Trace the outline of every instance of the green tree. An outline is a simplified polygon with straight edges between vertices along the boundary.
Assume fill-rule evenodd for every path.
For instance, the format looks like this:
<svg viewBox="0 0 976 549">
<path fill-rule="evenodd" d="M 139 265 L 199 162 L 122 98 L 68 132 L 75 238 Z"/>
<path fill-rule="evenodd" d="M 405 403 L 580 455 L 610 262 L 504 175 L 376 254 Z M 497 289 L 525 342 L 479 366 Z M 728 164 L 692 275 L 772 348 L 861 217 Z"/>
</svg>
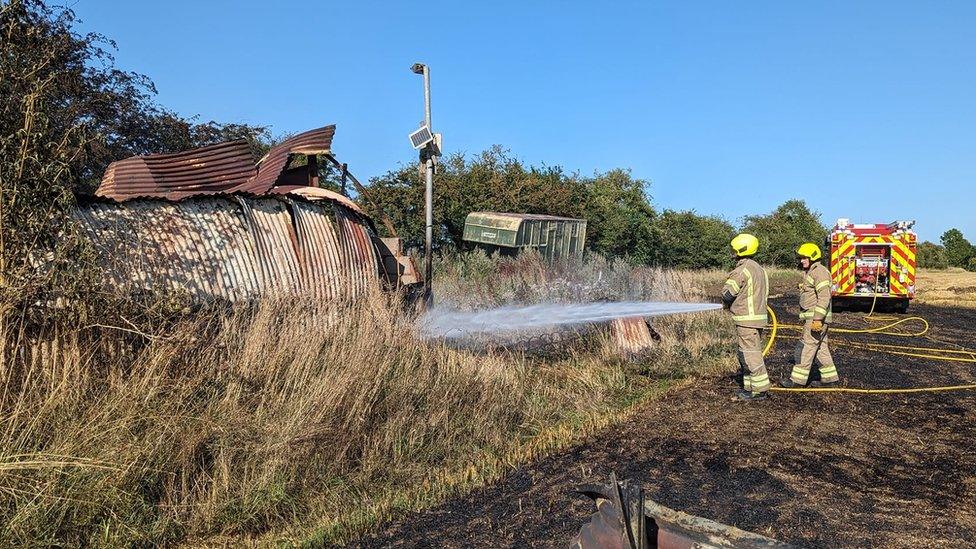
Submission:
<svg viewBox="0 0 976 549">
<path fill-rule="evenodd" d="M 765 264 L 785 266 L 794 264 L 795 259 L 795 251 L 798 245 L 804 242 L 812 242 L 823 248 L 828 229 L 822 224 L 820 213 L 810 209 L 804 201 L 795 199 L 786 201 L 769 214 L 748 216 L 744 218 L 742 231 L 753 234 L 759 238 L 760 244 L 757 260 Z"/>
<path fill-rule="evenodd" d="M 657 262 L 663 266 L 698 269 L 730 266 L 732 262 L 728 244 L 735 234 L 735 228 L 728 222 L 720 217 L 699 215 L 692 211 L 681 211 L 665 210 L 658 218 L 655 224 L 660 241 Z"/>
<path fill-rule="evenodd" d="M 659 239 L 654 226 L 656 215 L 645 189 L 649 185 L 646 181 L 633 178 L 629 170 L 615 169 L 583 180 L 584 190 L 584 202 L 580 205 L 585 207 L 581 213 L 587 220 L 587 239 L 589 248 L 607 257 L 627 257 L 637 263 L 648 264 L 654 262 L 659 248 Z"/>
<path fill-rule="evenodd" d="M 75 32 L 75 16 L 70 10 L 50 8 L 40 0 L 11 0 L 0 3 L 0 192 L 0 292 L 26 302 L 32 298 L 26 290 L 27 278 L 37 276 L 31 263 L 42 257 L 50 267 L 77 251 L 67 218 L 74 201 L 74 191 L 92 191 L 110 161 L 137 154 L 174 151 L 236 137 L 249 137 L 257 150 L 267 136 L 264 128 L 187 120 L 155 104 L 153 83 L 145 76 L 117 69 L 110 51 L 115 45 L 100 34 Z M 59 282 L 52 279 L 59 272 L 71 275 L 71 268 L 48 268 L 43 279 L 31 283 L 63 290 L 82 277 L 67 276 Z"/>
<path fill-rule="evenodd" d="M 949 266 L 957 267 L 968 268 L 970 263 L 970 259 L 976 256 L 976 249 L 964 236 L 958 229 L 953 228 L 945 232 L 941 237 L 941 241 L 945 251 L 946 260 Z"/>
<path fill-rule="evenodd" d="M 945 247 L 928 241 L 926 241 L 919 244 L 917 248 L 917 264 L 919 268 L 932 269 L 945 269 L 948 265 L 945 253 Z"/>
</svg>

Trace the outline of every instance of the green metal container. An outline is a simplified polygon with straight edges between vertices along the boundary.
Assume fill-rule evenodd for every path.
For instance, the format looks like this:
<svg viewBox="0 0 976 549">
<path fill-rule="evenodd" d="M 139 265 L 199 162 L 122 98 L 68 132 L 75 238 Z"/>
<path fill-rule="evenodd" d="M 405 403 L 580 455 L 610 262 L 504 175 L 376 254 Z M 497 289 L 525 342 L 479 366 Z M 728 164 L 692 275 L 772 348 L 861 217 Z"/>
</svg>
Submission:
<svg viewBox="0 0 976 549">
<path fill-rule="evenodd" d="M 488 212 L 471 212 L 466 218 L 463 236 L 464 241 L 475 243 L 491 251 L 514 254 L 523 249 L 534 249 L 550 260 L 564 257 L 581 256 L 584 248 L 586 228 L 586 220 L 535 214 L 523 214 Z"/>
</svg>

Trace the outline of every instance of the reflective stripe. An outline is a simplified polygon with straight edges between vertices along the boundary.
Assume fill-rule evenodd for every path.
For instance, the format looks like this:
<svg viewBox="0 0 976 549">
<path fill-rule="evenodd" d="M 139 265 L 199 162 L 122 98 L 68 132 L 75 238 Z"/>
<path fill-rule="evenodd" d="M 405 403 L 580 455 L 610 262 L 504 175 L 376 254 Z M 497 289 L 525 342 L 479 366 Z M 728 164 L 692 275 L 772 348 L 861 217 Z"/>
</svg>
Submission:
<svg viewBox="0 0 976 549">
<path fill-rule="evenodd" d="M 812 286 L 816 283 L 815 282 L 814 279 L 810 276 L 809 275 L 805 275 L 805 281 Z"/>
<path fill-rule="evenodd" d="M 815 313 L 812 310 L 808 311 L 801 311 L 799 315 L 799 318 L 804 319 L 813 318 L 814 314 Z"/>
<path fill-rule="evenodd" d="M 815 306 L 813 310 L 815 313 L 819 313 L 825 315 L 826 315 L 827 311 L 824 307 Z"/>
<path fill-rule="evenodd" d="M 797 366 L 795 366 L 791 373 L 791 378 L 795 383 L 800 384 L 805 384 L 808 378 L 810 373 L 809 369 L 804 370 Z"/>
<path fill-rule="evenodd" d="M 765 313 L 760 315 L 741 315 L 732 317 L 734 321 L 744 321 L 761 320 L 766 321 L 769 319 Z"/>
<path fill-rule="evenodd" d="M 725 283 L 726 286 L 730 286 L 733 292 L 733 293 L 737 294 L 740 290 L 740 289 L 738 285 L 734 280 L 730 278 Z"/>
<path fill-rule="evenodd" d="M 753 317 L 755 316 L 754 291 L 752 276 L 751 272 L 746 268 L 742 270 L 746 277 L 747 301 L 747 316 Z"/>
<path fill-rule="evenodd" d="M 830 285 L 830 281 L 829 280 L 825 280 L 816 285 L 815 289 L 818 291 Z"/>
<path fill-rule="evenodd" d="M 822 376 L 832 376 L 837 374 L 837 370 L 835 365 L 825 366 L 821 365 L 820 372 Z"/>
</svg>

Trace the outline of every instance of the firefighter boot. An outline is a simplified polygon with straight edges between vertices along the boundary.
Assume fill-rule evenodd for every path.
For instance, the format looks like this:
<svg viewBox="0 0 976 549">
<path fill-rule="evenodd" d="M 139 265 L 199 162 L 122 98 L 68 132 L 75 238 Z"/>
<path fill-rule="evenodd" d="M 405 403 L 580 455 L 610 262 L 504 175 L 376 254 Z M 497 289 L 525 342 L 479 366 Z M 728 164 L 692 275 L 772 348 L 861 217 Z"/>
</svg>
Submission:
<svg viewBox="0 0 976 549">
<path fill-rule="evenodd" d="M 780 386 L 784 388 L 790 389 L 801 388 L 805 387 L 804 385 L 794 382 L 791 378 L 783 378 L 780 382 Z"/>
<path fill-rule="evenodd" d="M 828 382 L 822 381 L 812 381 L 810 384 L 811 387 L 829 388 L 840 387 L 840 379 Z"/>
</svg>

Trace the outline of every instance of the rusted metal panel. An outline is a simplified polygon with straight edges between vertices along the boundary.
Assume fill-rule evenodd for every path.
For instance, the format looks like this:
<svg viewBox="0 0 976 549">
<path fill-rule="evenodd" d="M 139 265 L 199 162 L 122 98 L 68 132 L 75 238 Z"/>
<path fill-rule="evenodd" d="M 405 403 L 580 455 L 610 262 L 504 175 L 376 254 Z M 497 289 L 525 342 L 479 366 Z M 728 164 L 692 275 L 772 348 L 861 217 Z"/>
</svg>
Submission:
<svg viewBox="0 0 976 549">
<path fill-rule="evenodd" d="M 652 532 L 656 530 L 656 547 L 667 549 L 729 548 L 748 549 L 789 549 L 793 546 L 762 535 L 746 531 L 710 520 L 671 509 L 652 501 L 644 501 L 644 514 L 654 525 Z"/>
<path fill-rule="evenodd" d="M 117 200 L 126 200 L 138 197 L 155 196 L 176 200 L 198 194 L 225 192 L 244 184 L 257 173 L 250 148 L 246 140 L 241 139 L 177 153 L 151 155 L 129 158 L 111 163 L 104 174 L 96 195 Z"/>
<path fill-rule="evenodd" d="M 282 186 L 273 188 L 270 193 L 274 194 L 285 194 L 296 195 L 311 200 L 325 199 L 334 201 L 360 214 L 365 216 L 365 214 L 357 204 L 345 196 L 330 190 L 316 187 L 300 186 Z"/>
<path fill-rule="evenodd" d="M 338 203 L 328 200 L 311 201 L 296 197 L 277 197 L 218 196 L 201 197 L 175 202 L 150 199 L 132 200 L 124 203 L 96 202 L 79 206 L 75 211 L 75 217 L 93 244 L 108 287 L 118 292 L 169 291 L 185 292 L 196 300 L 223 299 L 233 301 L 263 295 L 306 293 L 327 299 L 359 297 L 379 285 L 383 271 L 371 226 L 366 218 Z"/>
<path fill-rule="evenodd" d="M 286 184 L 290 161 L 296 154 L 311 155 L 330 155 L 336 125 L 329 125 L 296 135 L 273 147 L 268 154 L 256 163 L 246 140 L 239 140 L 207 146 L 177 153 L 137 156 L 114 162 L 108 167 L 96 192 L 97 196 L 123 201 L 137 198 L 154 197 L 178 200 L 194 196 L 233 193 L 267 194 L 276 186 Z M 314 160 L 303 171 L 318 165 Z"/>
<path fill-rule="evenodd" d="M 291 203 L 299 243 L 298 256 L 302 264 L 303 282 L 303 291 L 327 298 L 364 296 L 376 283 L 378 275 L 384 272 L 375 241 L 368 227 L 357 216 L 339 205 L 331 206 L 334 210 L 332 216 L 321 215 L 322 208 L 327 206 L 295 200 Z"/>
<path fill-rule="evenodd" d="M 609 485 L 584 485 L 578 491 L 592 499 L 598 508 L 570 542 L 570 548 L 577 549 L 789 549 L 793 546 L 765 536 L 671 509 L 645 498 L 641 487 L 626 480 L 619 483 L 612 472 Z"/>
<path fill-rule="evenodd" d="M 397 237 L 381 238 L 377 246 L 384 266 L 384 270 L 390 284 L 394 286 L 400 286 L 420 283 L 421 280 L 417 266 L 413 258 L 404 253 L 401 239 Z"/>
<path fill-rule="evenodd" d="M 264 194 L 277 185 L 288 167 L 289 161 L 295 154 L 316 155 L 323 155 L 330 154 L 332 142 L 335 132 L 335 124 L 311 130 L 294 136 L 273 147 L 258 163 L 256 176 L 232 190 L 256 194 Z"/>
</svg>

